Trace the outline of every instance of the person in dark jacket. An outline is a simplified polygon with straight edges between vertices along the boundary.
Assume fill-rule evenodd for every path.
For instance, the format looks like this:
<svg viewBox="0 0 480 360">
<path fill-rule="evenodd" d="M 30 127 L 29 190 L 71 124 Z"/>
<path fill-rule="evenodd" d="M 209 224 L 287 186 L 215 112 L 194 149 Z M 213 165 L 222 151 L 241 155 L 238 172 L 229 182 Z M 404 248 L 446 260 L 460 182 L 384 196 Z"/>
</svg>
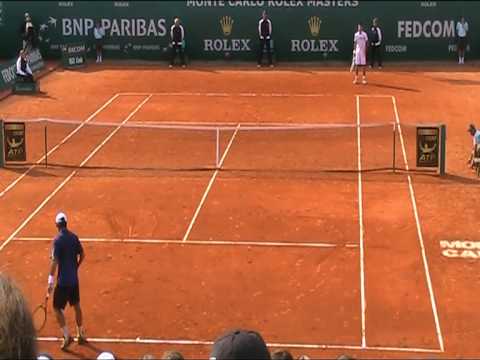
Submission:
<svg viewBox="0 0 480 360">
<path fill-rule="evenodd" d="M 170 31 L 172 52 L 171 53 L 171 59 L 169 67 L 172 68 L 174 64 L 175 59 L 177 52 L 179 53 L 182 67 L 185 68 L 186 66 L 185 62 L 184 47 L 185 34 L 184 29 L 180 22 L 180 18 L 175 18 L 174 23 L 171 27 Z"/>
<path fill-rule="evenodd" d="M 266 11 L 263 11 L 262 16 L 258 24 L 258 32 L 259 36 L 260 44 L 258 55 L 258 67 L 260 67 L 262 62 L 263 54 L 265 48 L 266 50 L 270 67 L 273 67 L 272 58 L 271 48 L 272 30 L 272 23 L 267 14 Z"/>
<path fill-rule="evenodd" d="M 35 47 L 36 47 L 36 31 L 32 21 L 32 19 L 29 13 L 25 13 L 25 17 L 23 22 L 22 23 L 20 28 L 20 32 L 23 42 L 23 49 L 29 51 Z"/>
<path fill-rule="evenodd" d="M 379 23 L 378 18 L 374 18 L 372 24 L 370 31 L 369 37 L 370 43 L 370 68 L 374 68 L 375 60 L 377 60 L 379 69 L 383 68 L 382 67 L 382 54 L 383 38 L 383 34 L 381 28 L 379 27 Z"/>
</svg>

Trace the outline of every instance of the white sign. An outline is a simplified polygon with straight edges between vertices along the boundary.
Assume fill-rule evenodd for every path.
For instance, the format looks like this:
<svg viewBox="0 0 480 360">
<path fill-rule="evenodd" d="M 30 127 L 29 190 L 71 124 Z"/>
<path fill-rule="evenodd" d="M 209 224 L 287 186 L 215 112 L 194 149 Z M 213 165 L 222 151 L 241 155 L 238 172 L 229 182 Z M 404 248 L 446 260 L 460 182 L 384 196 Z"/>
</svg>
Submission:
<svg viewBox="0 0 480 360">
<path fill-rule="evenodd" d="M 428 20 L 424 21 L 414 20 L 400 20 L 397 24 L 397 38 L 451 38 L 455 37 L 455 20 Z"/>
<path fill-rule="evenodd" d="M 472 259 L 480 259 L 480 242 L 478 241 L 454 240 L 453 241 L 447 240 L 440 241 L 440 246 L 442 250 L 442 255 L 449 258 Z"/>
</svg>

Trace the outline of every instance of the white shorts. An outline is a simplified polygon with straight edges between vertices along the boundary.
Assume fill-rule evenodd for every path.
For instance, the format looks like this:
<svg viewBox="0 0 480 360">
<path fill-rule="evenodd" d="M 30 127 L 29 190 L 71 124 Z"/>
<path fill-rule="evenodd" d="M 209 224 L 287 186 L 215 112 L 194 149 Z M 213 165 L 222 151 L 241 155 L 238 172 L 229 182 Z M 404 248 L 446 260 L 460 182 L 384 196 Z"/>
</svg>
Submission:
<svg viewBox="0 0 480 360">
<path fill-rule="evenodd" d="M 355 57 L 355 64 L 358 65 L 366 65 L 366 59 L 365 52 L 361 51 L 362 52 L 356 52 Z"/>
</svg>

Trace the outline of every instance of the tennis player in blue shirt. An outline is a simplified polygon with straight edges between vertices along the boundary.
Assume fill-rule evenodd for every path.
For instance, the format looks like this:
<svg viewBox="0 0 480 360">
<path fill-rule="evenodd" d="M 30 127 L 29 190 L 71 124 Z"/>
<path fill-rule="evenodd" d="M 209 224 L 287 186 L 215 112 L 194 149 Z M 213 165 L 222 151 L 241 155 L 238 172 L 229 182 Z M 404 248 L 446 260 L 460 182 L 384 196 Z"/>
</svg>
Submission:
<svg viewBox="0 0 480 360">
<path fill-rule="evenodd" d="M 74 307 L 78 335 L 77 340 L 80 345 L 87 343 L 82 326 L 82 313 L 80 305 L 80 295 L 79 288 L 78 269 L 85 257 L 83 249 L 77 235 L 67 229 L 67 216 L 63 213 L 58 213 L 55 220 L 59 232 L 55 238 L 53 244 L 51 262 L 48 280 L 48 293 L 51 294 L 54 286 L 54 276 L 58 266 L 57 284 L 54 291 L 53 300 L 53 306 L 57 321 L 62 330 L 63 334 L 62 350 L 66 350 L 74 339 L 70 336 L 63 311 L 67 303 Z"/>
</svg>

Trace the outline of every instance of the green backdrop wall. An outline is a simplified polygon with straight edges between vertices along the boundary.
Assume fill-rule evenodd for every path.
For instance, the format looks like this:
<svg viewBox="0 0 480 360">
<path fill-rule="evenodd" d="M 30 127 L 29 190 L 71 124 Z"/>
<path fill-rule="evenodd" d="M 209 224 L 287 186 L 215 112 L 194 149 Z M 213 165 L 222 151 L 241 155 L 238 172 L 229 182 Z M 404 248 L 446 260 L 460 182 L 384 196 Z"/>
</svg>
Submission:
<svg viewBox="0 0 480 360">
<path fill-rule="evenodd" d="M 186 33 L 187 52 L 191 59 L 253 59 L 258 45 L 257 26 L 262 10 L 267 9 L 273 23 L 273 35 L 276 54 L 279 61 L 300 61 L 347 60 L 351 57 L 353 33 L 358 22 L 370 24 L 373 17 L 379 17 L 384 33 L 384 54 L 386 59 L 405 60 L 442 60 L 455 58 L 455 23 L 464 14 L 470 26 L 468 58 L 477 58 L 479 54 L 479 37 L 476 25 L 480 19 L 480 1 L 305 1 L 289 0 L 267 1 L 227 1 L 191 0 L 185 1 L 0 1 L 0 57 L 14 57 L 21 43 L 19 28 L 25 12 L 30 12 L 39 31 L 40 48 L 44 57 L 60 57 L 60 44 L 82 42 L 92 45 L 94 20 L 101 20 L 107 30 L 106 57 L 125 58 L 158 59 L 166 58 L 168 50 L 169 29 L 175 16 L 182 18 Z"/>
</svg>

